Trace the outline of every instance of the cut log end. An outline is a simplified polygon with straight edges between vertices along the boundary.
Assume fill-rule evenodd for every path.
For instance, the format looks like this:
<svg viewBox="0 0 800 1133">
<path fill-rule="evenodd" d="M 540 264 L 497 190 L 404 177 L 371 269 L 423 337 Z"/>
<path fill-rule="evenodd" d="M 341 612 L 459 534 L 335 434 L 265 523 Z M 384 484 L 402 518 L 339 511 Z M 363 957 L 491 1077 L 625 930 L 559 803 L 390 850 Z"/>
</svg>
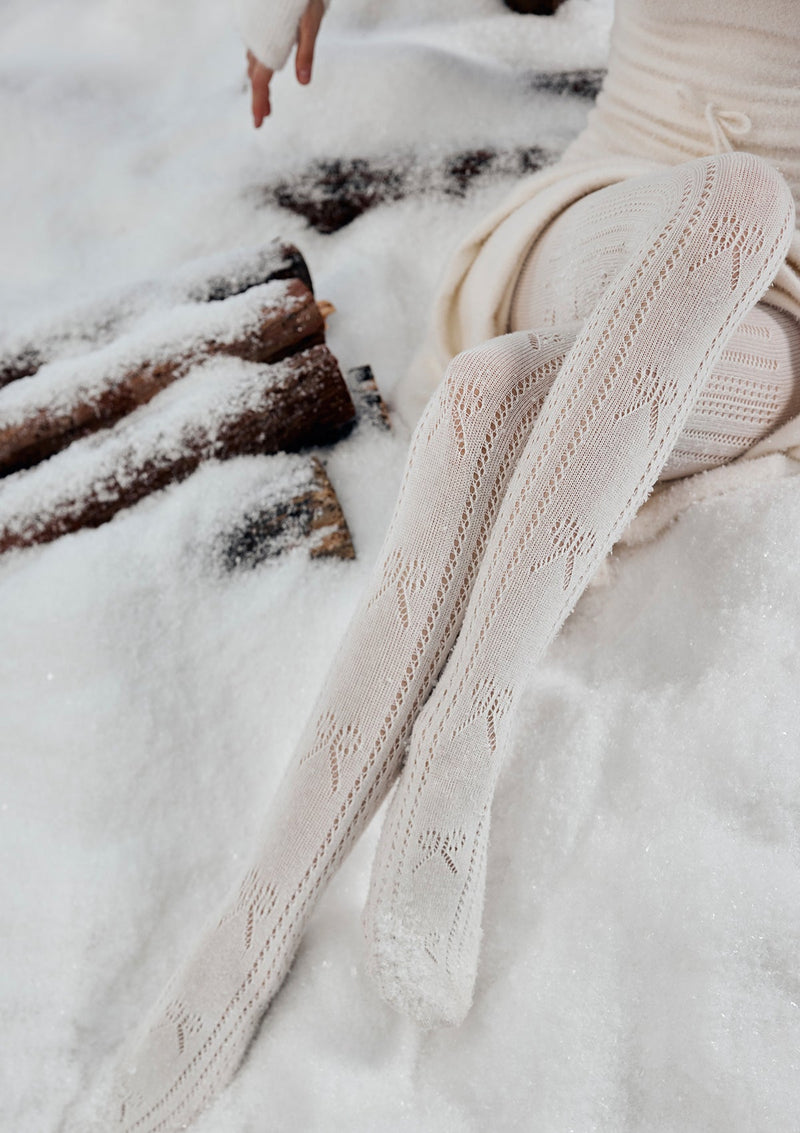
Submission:
<svg viewBox="0 0 800 1133">
<path fill-rule="evenodd" d="M 228 572 L 251 569 L 295 547 L 305 546 L 311 558 L 335 558 L 353 560 L 355 554 L 349 530 L 338 499 L 322 464 L 315 456 L 308 457 L 308 486 L 287 500 L 267 502 L 263 507 L 252 509 L 230 530 L 221 534 L 218 545 L 218 556 L 222 566 Z"/>
<path fill-rule="evenodd" d="M 359 421 L 363 421 L 382 430 L 391 431 L 392 425 L 388 409 L 380 393 L 370 365 L 350 368 L 346 374 L 346 380 L 351 393 Z"/>
<path fill-rule="evenodd" d="M 317 307 L 327 330 L 327 318 L 336 311 L 336 307 L 330 302 L 326 300 L 321 300 L 317 302 Z"/>
</svg>

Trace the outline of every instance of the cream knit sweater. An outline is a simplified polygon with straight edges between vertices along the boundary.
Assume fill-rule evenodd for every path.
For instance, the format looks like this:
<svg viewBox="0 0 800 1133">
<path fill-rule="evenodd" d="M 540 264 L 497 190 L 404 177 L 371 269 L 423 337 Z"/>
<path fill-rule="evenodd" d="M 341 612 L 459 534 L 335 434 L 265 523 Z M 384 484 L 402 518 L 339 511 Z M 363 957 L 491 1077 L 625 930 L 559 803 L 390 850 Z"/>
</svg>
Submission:
<svg viewBox="0 0 800 1133">
<path fill-rule="evenodd" d="M 533 244 L 551 220 L 580 197 L 611 184 L 700 156 L 737 149 L 755 153 L 775 165 L 789 184 L 800 214 L 800 0 L 616 0 L 607 76 L 583 132 L 571 143 L 558 163 L 520 181 L 506 199 L 460 242 L 442 271 L 426 339 L 389 397 L 390 406 L 412 429 L 454 355 L 507 331 L 515 282 Z M 728 465 L 667 484 L 658 484 L 620 542 L 634 543 L 653 536 L 688 503 L 754 480 L 800 473 L 800 419 L 787 422 Z M 273 68 L 281 67 L 290 53 L 307 0 L 235 0 L 241 34 L 258 58 Z M 796 232 L 787 260 L 764 301 L 800 316 L 800 232 Z"/>
</svg>

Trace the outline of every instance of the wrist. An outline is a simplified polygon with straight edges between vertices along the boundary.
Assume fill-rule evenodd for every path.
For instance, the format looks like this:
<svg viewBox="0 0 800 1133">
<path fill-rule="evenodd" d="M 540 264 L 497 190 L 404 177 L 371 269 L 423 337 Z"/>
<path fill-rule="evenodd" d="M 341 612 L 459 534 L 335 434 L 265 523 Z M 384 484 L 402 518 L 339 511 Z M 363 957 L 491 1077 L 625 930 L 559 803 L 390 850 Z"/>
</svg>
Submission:
<svg viewBox="0 0 800 1133">
<path fill-rule="evenodd" d="M 238 33 L 246 46 L 261 64 L 273 71 L 279 71 L 284 67 L 296 42 L 299 22 L 305 7 L 305 0 L 238 0 L 234 0 L 234 18 Z"/>
</svg>

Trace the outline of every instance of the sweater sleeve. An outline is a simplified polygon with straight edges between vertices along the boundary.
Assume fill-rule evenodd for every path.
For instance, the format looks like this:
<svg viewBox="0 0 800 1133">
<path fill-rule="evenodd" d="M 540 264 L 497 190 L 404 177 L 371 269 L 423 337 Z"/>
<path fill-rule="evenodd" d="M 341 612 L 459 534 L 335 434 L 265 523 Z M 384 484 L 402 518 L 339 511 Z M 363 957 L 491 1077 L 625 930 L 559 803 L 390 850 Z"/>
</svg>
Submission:
<svg viewBox="0 0 800 1133">
<path fill-rule="evenodd" d="M 300 19 L 309 0 L 233 0 L 235 25 L 244 43 L 262 64 L 275 71 L 280 70 L 285 64 L 296 41 Z M 329 8 L 330 0 L 322 0 L 325 11 Z"/>
</svg>

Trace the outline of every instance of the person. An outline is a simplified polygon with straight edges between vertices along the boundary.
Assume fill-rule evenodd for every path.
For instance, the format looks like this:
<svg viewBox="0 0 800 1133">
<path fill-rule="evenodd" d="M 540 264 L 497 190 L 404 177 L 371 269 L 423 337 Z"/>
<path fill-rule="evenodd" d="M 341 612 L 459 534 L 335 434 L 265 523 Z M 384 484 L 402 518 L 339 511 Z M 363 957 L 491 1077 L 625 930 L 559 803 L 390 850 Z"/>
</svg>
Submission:
<svg viewBox="0 0 800 1133">
<path fill-rule="evenodd" d="M 327 881 L 395 784 L 381 832 L 364 916 L 369 968 L 383 997 L 425 1027 L 459 1024 L 471 1006 L 478 963 L 491 805 L 522 689 L 605 557 L 660 488 L 715 476 L 760 448 L 787 468 L 800 460 L 800 307 L 795 202 L 800 185 L 799 92 L 793 85 L 800 34 L 800 9 L 790 0 L 719 4 L 714 0 L 617 0 L 608 72 L 586 127 L 558 164 L 527 179 L 456 249 L 443 277 L 428 338 L 401 391 L 414 426 L 400 491 L 374 570 L 265 819 L 264 835 L 246 870 L 129 1044 L 121 1063 L 119 1125 L 130 1133 L 183 1129 L 229 1080 L 291 965 L 302 931 Z M 298 79 L 305 81 L 323 8 L 321 0 L 247 0 L 254 124 L 270 112 L 268 80 L 297 40 Z"/>
</svg>

